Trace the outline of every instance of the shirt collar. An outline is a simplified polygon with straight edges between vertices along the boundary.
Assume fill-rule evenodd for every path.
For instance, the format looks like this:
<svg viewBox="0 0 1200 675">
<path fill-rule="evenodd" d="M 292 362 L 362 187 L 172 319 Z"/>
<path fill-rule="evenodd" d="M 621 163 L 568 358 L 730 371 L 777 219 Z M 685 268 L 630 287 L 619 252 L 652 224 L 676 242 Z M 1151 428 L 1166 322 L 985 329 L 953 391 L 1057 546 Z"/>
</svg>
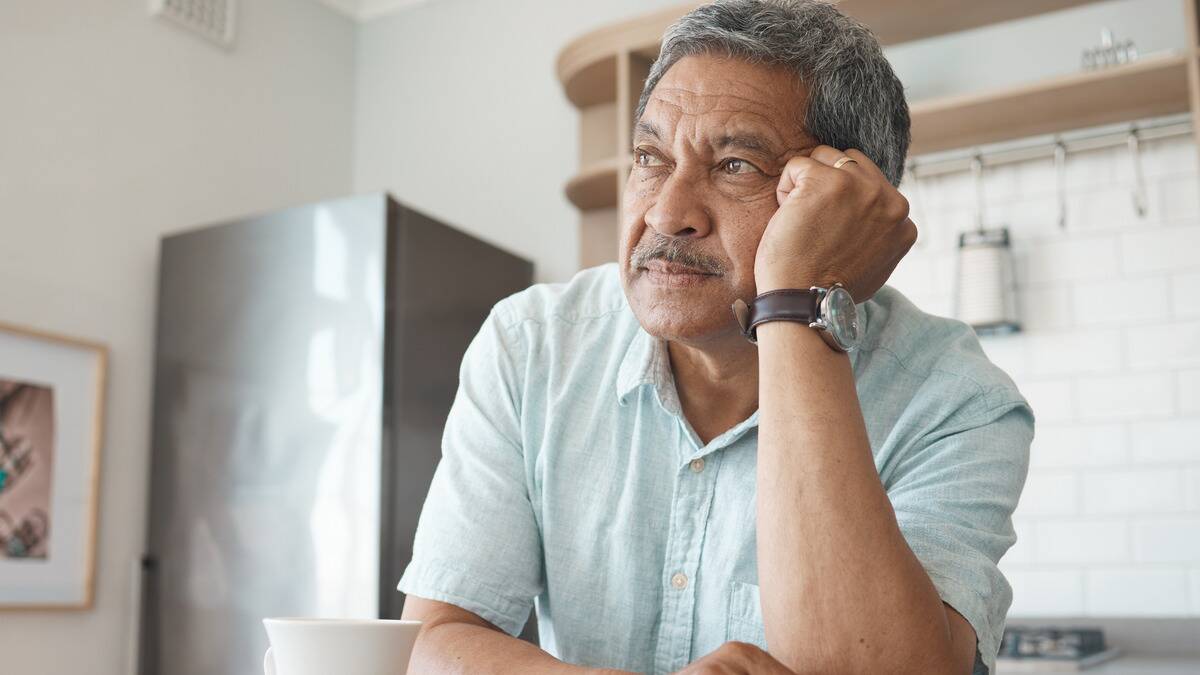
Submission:
<svg viewBox="0 0 1200 675">
<path fill-rule="evenodd" d="M 661 397 L 662 385 L 671 380 L 672 376 L 670 370 L 665 341 L 649 334 L 639 324 L 634 337 L 627 348 L 619 367 L 617 379 L 617 392 L 618 402 L 622 405 L 626 404 L 630 395 L 637 389 L 646 384 L 655 386 Z"/>
</svg>

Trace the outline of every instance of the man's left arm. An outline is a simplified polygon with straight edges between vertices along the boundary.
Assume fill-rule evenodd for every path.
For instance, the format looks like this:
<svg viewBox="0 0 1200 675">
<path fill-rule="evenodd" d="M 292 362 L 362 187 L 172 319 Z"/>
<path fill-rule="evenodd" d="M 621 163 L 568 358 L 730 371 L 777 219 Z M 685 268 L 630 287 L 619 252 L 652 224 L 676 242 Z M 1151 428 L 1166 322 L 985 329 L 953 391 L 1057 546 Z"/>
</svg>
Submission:
<svg viewBox="0 0 1200 675">
<path fill-rule="evenodd" d="M 757 478 L 757 535 L 759 578 L 766 638 L 773 656 L 799 674 L 873 672 L 969 675 L 977 648 L 974 628 L 946 602 L 906 541 L 875 466 L 848 356 L 831 350 L 814 330 L 801 324 L 778 321 L 758 325 L 760 419 Z M 915 227 L 907 217 L 909 205 L 862 152 L 819 146 L 810 155 L 791 159 L 779 184 L 780 207 L 769 224 L 758 249 L 755 273 L 759 293 L 779 288 L 805 288 L 843 282 L 858 303 L 874 294 L 915 241 Z M 856 161 L 835 169 L 832 164 L 845 155 Z"/>
<path fill-rule="evenodd" d="M 911 673 L 925 675 L 970 675 L 975 658 L 976 634 L 968 622 L 940 599 L 938 592 L 904 538 L 874 464 L 848 358 L 831 350 L 810 327 L 788 322 L 772 322 L 758 326 L 760 361 L 760 432 L 758 445 L 757 504 L 758 569 L 766 637 L 772 655 L 797 673 Z"/>
</svg>

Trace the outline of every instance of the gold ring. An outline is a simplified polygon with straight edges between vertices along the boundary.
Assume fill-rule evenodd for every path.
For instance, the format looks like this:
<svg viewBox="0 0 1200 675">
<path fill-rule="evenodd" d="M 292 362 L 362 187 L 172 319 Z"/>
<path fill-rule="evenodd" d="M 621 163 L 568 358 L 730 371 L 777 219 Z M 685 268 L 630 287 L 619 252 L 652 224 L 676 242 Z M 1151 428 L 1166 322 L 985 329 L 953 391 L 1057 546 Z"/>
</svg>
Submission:
<svg viewBox="0 0 1200 675">
<path fill-rule="evenodd" d="M 852 162 L 858 164 L 856 160 L 848 156 L 843 156 L 833 164 L 833 168 L 837 169 L 841 168 L 844 164 Z"/>
</svg>

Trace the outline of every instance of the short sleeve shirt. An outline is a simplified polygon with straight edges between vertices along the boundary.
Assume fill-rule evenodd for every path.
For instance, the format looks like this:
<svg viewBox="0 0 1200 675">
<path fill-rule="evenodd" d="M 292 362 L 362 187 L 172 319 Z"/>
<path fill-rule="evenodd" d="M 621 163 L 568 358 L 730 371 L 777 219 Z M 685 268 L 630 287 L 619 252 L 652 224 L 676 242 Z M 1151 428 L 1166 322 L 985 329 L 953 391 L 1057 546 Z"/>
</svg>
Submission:
<svg viewBox="0 0 1200 675">
<path fill-rule="evenodd" d="M 442 455 L 421 515 L 412 559 L 397 587 L 405 593 L 458 605 L 516 636 L 535 606 L 542 649 L 569 663 L 647 673 L 673 673 L 732 639 L 767 648 L 759 599 L 755 520 L 757 411 L 705 445 L 682 414 L 664 342 L 643 330 L 626 301 L 616 263 L 583 270 L 567 283 L 537 284 L 498 303 L 468 348 L 460 370 L 459 388 L 443 433 Z M 941 598 L 967 619 L 977 633 L 976 675 L 992 674 L 1012 590 L 996 564 L 1016 540 L 1011 521 L 1027 472 L 1034 416 L 1011 379 L 985 357 L 971 328 L 960 322 L 925 314 L 895 290 L 886 286 L 857 309 L 866 334 L 851 360 L 875 464 L 907 544 L 924 567 Z"/>
</svg>

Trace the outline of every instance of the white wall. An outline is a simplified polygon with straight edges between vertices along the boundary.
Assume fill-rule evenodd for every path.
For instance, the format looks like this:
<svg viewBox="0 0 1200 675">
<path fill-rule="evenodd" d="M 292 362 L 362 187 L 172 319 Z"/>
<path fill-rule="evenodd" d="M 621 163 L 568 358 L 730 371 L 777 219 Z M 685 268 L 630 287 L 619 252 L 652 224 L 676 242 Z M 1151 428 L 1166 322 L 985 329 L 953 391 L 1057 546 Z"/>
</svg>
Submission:
<svg viewBox="0 0 1200 675">
<path fill-rule="evenodd" d="M 1070 155 L 1067 164 L 1067 226 L 1059 230 L 1053 163 L 1047 159 L 994 168 L 985 174 L 987 225 L 1008 225 L 1013 237 L 1024 333 L 983 339 L 988 354 L 1011 374 L 1036 410 L 1037 426 L 1026 487 L 1014 518 L 1019 541 L 1001 563 L 1015 590 L 1011 616 L 1200 616 L 1200 179 L 1195 141 L 1189 138 L 1145 142 L 1143 162 L 1149 198 L 1147 217 L 1137 218 L 1132 203 L 1132 157 L 1124 147 Z M 920 190 L 910 178 L 903 186 L 922 231 L 920 243 L 901 264 L 891 283 L 929 311 L 950 313 L 957 233 L 974 226 L 975 189 L 968 175 L 960 173 L 921 180 Z"/>
<path fill-rule="evenodd" d="M 150 425 L 155 279 L 158 237 L 165 232 L 233 216 L 350 192 L 354 24 L 317 3 L 295 0 L 242 1 L 238 42 L 233 52 L 223 51 L 147 15 L 145 0 L 7 0 L 0 9 L 0 319 L 108 343 L 111 357 L 101 483 L 95 609 L 86 612 L 0 613 L 0 670 L 27 675 L 78 673 L 101 675 L 133 673 L 128 651 L 134 611 L 131 602 L 131 571 L 143 548 Z"/>
<path fill-rule="evenodd" d="M 563 187 L 578 165 L 578 113 L 565 96 L 554 70 L 558 51 L 574 37 L 605 24 L 679 3 L 675 0 L 613 0 L 601 2 L 437 0 L 364 25 L 360 35 L 357 85 L 355 186 L 358 191 L 389 189 L 403 201 L 534 261 L 538 281 L 567 279 L 578 269 L 578 212 L 564 196 Z"/>
</svg>

